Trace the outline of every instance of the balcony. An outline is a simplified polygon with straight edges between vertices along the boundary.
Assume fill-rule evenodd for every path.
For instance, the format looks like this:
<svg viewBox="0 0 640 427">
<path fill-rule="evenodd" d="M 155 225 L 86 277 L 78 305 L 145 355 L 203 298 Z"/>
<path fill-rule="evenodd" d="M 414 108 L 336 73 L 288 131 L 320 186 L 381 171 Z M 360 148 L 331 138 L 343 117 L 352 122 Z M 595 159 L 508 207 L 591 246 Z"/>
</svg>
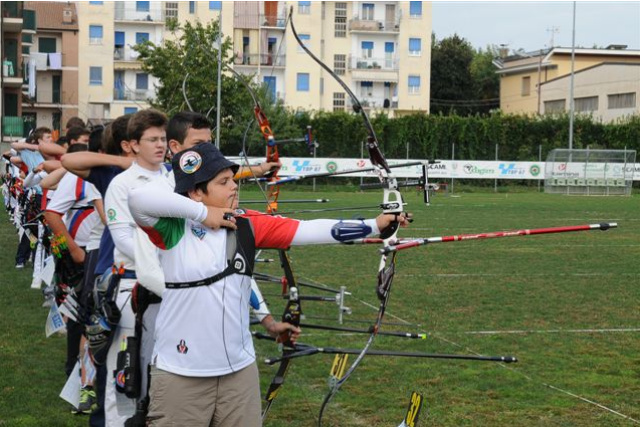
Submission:
<svg viewBox="0 0 640 427">
<path fill-rule="evenodd" d="M 160 8 L 155 8 L 155 5 L 160 3 L 158 2 L 150 2 L 151 6 L 148 10 L 137 10 L 135 6 L 122 2 L 115 2 L 115 21 L 126 22 L 146 23 L 151 24 L 164 25 L 165 23 L 164 11 Z"/>
<path fill-rule="evenodd" d="M 387 109 L 389 108 L 394 109 L 398 109 L 398 104 L 397 97 L 388 98 L 371 96 L 366 96 L 362 95 L 360 98 L 360 102 L 364 110 L 374 110 Z M 348 108 L 351 109 L 353 104 L 349 99 L 347 103 Z"/>
<path fill-rule="evenodd" d="M 401 14 L 396 12 L 394 20 L 385 20 L 365 19 L 355 16 L 349 22 L 348 28 L 350 32 L 375 33 L 399 33 L 399 29 L 401 18 Z"/>
<path fill-rule="evenodd" d="M 369 58 L 353 56 L 349 56 L 349 70 L 381 70 L 398 71 L 399 67 L 399 63 L 398 59 L 394 57 L 388 58 Z"/>
<path fill-rule="evenodd" d="M 121 46 L 123 47 L 114 47 L 114 69 L 119 70 L 142 70 L 142 64 L 138 60 L 139 55 L 132 47 L 128 46 L 127 47 Z"/>
<path fill-rule="evenodd" d="M 3 124 L 2 133 L 3 136 L 17 137 L 21 137 L 23 135 L 24 127 L 22 117 L 8 116 L 4 116 L 2 119 Z"/>
<path fill-rule="evenodd" d="M 22 32 L 28 34 L 36 34 L 36 12 L 33 10 L 23 9 L 23 25 Z"/>
<path fill-rule="evenodd" d="M 267 66 L 284 67 L 286 64 L 285 55 L 264 54 L 244 54 L 237 52 L 234 58 L 234 65 L 257 66 Z"/>
<path fill-rule="evenodd" d="M 3 83 L 2 81 L 3 87 L 16 88 L 21 88 L 23 84 L 22 67 L 14 60 L 8 59 L 2 62 Z"/>
<path fill-rule="evenodd" d="M 23 2 L 13 1 L 3 1 L 1 7 L 3 22 L 2 31 L 7 32 L 18 33 L 22 31 L 23 23 Z"/>
<path fill-rule="evenodd" d="M 153 91 L 144 89 L 134 89 L 136 90 L 114 88 L 113 97 L 114 101 L 128 101 L 147 102 L 148 99 L 153 98 L 155 94 Z"/>
<path fill-rule="evenodd" d="M 22 36 L 22 45 L 23 47 L 28 46 L 32 46 L 33 42 L 33 38 L 32 34 L 24 33 L 23 31 Z"/>
<path fill-rule="evenodd" d="M 280 29 L 285 30 L 286 14 L 281 14 L 277 15 L 265 15 L 264 20 L 261 26 L 267 28 Z"/>
</svg>

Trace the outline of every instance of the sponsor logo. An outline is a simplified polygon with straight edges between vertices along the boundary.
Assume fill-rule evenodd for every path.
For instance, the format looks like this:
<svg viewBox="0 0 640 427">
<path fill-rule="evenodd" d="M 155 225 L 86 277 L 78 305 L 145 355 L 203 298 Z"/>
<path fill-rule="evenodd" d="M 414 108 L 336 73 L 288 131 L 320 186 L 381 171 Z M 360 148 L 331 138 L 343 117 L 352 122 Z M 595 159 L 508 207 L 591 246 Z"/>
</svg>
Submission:
<svg viewBox="0 0 640 427">
<path fill-rule="evenodd" d="M 524 168 L 517 168 L 515 163 L 508 163 L 510 164 L 501 163 L 500 165 L 499 163 L 500 174 L 503 175 L 513 176 L 516 175 L 523 175 L 526 173 L 525 172 Z"/>
<path fill-rule="evenodd" d="M 530 167 L 529 171 L 532 176 L 537 176 L 540 174 L 541 170 L 541 168 L 537 165 L 535 164 Z"/>
<path fill-rule="evenodd" d="M 307 172 L 318 172 L 321 170 L 321 166 L 318 164 L 311 164 L 311 160 L 306 160 L 302 161 L 298 160 L 293 160 L 292 164 L 292 168 L 294 169 L 296 173 Z"/>
<path fill-rule="evenodd" d="M 428 167 L 429 170 L 446 170 L 446 164 L 440 163 L 436 163 L 438 164 L 429 164 Z M 416 168 L 421 169 L 420 165 Z"/>
<path fill-rule="evenodd" d="M 202 164 L 202 159 L 199 153 L 193 151 L 189 151 L 181 156 L 179 164 L 180 168 L 184 173 L 188 174 L 192 174 L 199 170 Z"/>
<path fill-rule="evenodd" d="M 107 212 L 108 220 L 111 221 L 115 221 L 116 219 L 116 212 L 113 208 L 109 208 Z"/>
<path fill-rule="evenodd" d="M 338 167 L 337 163 L 333 161 L 331 161 L 326 164 L 326 169 L 329 173 L 333 173 L 337 171 Z"/>
<path fill-rule="evenodd" d="M 364 168 L 366 166 L 366 162 L 365 161 L 361 159 L 362 160 L 359 160 L 356 164 L 358 168 Z"/>
<path fill-rule="evenodd" d="M 482 168 L 475 166 L 471 164 L 467 164 L 462 167 L 464 168 L 463 169 L 464 173 L 472 175 L 481 175 L 481 176 L 495 173 L 495 169 L 486 168 Z"/>
</svg>

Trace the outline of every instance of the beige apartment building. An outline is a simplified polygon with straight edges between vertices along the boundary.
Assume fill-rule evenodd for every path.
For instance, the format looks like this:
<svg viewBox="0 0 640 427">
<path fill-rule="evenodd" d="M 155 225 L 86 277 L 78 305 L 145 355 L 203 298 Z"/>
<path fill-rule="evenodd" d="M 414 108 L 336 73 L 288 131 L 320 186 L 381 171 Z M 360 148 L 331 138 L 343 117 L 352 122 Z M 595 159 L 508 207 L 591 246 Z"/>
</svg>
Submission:
<svg viewBox="0 0 640 427">
<path fill-rule="evenodd" d="M 24 123 L 32 129 L 43 126 L 51 128 L 58 134 L 62 131 L 68 119 L 78 114 L 78 21 L 75 4 L 58 2 L 24 2 L 25 9 L 34 10 L 36 18 L 36 33 L 28 38 L 23 37 L 23 47 L 28 47 L 29 59 L 25 63 L 25 78 L 27 89 L 22 99 L 22 118 Z"/>
<path fill-rule="evenodd" d="M 605 49 L 593 49 L 575 48 L 574 75 L 574 100 L 577 113 L 590 114 L 602 120 L 609 121 L 638 111 L 640 107 L 638 101 L 640 94 L 640 67 L 625 67 L 619 64 L 640 64 L 640 50 L 627 50 L 625 46 L 613 45 Z M 569 111 L 570 107 L 569 99 L 571 66 L 571 48 L 556 48 L 529 54 L 520 53 L 494 62 L 500 76 L 500 107 L 505 113 L 526 114 L 549 114 Z"/>
<path fill-rule="evenodd" d="M 292 109 L 335 111 L 349 109 L 351 102 L 343 89 L 298 46 L 290 29 L 285 27 L 289 8 L 293 6 L 294 21 L 300 36 L 314 53 L 340 75 L 370 111 L 386 110 L 391 116 L 418 111 L 428 112 L 430 79 L 431 7 L 429 2 L 236 2 L 202 1 L 168 2 L 130 1 L 121 2 L 90 1 L 76 3 L 78 14 L 78 50 L 81 64 L 78 69 L 78 110 L 80 116 L 94 123 L 148 107 L 147 99 L 154 97 L 155 78 L 143 72 L 132 46 L 146 39 L 160 45 L 165 38 L 175 37 L 164 28 L 167 18 L 175 18 L 180 22 L 209 22 L 222 16 L 222 33 L 233 41 L 236 71 L 254 76 L 255 82 L 267 84 L 274 98 L 282 99 Z"/>
<path fill-rule="evenodd" d="M 24 8 L 24 2 L 20 1 L 1 2 L 0 25 L 0 55 L 2 59 L 2 71 L 0 75 L 0 109 L 2 141 L 12 141 L 25 135 L 28 131 L 28 125 L 22 121 L 22 105 L 23 91 L 26 91 L 25 70 L 25 64 L 29 56 L 29 47 L 36 29 L 35 18 L 35 11 Z"/>
</svg>

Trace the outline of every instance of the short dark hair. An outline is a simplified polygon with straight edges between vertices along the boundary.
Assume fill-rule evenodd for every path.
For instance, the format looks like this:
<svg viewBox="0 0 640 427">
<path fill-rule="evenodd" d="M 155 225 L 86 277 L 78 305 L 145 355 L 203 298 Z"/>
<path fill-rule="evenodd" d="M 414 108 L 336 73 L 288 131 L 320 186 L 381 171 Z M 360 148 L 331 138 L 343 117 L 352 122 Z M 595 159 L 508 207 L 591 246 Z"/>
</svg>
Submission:
<svg viewBox="0 0 640 427">
<path fill-rule="evenodd" d="M 146 110 L 141 110 L 132 115 L 127 126 L 127 131 L 128 139 L 139 141 L 145 131 L 150 128 L 155 127 L 159 127 L 166 128 L 167 123 L 167 119 L 166 115 L 155 109 L 144 109 Z"/>
<path fill-rule="evenodd" d="M 76 116 L 72 116 L 74 117 L 69 118 L 67 122 L 65 127 L 66 129 L 70 129 L 73 127 L 82 127 L 82 128 L 86 127 L 86 125 L 84 121 L 80 118 Z"/>
<path fill-rule="evenodd" d="M 88 151 L 93 152 L 98 152 L 101 150 L 102 142 L 102 136 L 105 130 L 105 126 L 101 125 L 93 127 L 90 133 L 89 138 Z"/>
<path fill-rule="evenodd" d="M 190 128 L 197 129 L 211 129 L 211 123 L 207 117 L 199 113 L 186 111 L 175 114 L 169 121 L 167 127 L 167 140 L 176 140 L 182 145 Z"/>
<path fill-rule="evenodd" d="M 83 127 L 72 127 L 66 132 L 66 136 L 68 139 L 70 143 L 74 140 L 78 140 L 81 136 L 86 135 L 90 135 L 90 131 L 87 129 Z"/>
<path fill-rule="evenodd" d="M 67 150 L 67 152 L 68 154 L 78 152 L 86 151 L 88 150 L 88 146 L 85 144 L 71 144 Z"/>
<path fill-rule="evenodd" d="M 43 134 L 51 134 L 52 132 L 51 128 L 45 127 L 40 127 L 35 129 L 32 135 L 32 139 L 33 143 L 38 144 L 40 139 L 45 135 Z"/>
<path fill-rule="evenodd" d="M 102 148 L 104 153 L 115 155 L 122 155 L 123 151 L 120 142 L 129 140 L 127 132 L 128 124 L 133 114 L 127 114 L 120 116 L 110 123 L 103 136 Z"/>
</svg>

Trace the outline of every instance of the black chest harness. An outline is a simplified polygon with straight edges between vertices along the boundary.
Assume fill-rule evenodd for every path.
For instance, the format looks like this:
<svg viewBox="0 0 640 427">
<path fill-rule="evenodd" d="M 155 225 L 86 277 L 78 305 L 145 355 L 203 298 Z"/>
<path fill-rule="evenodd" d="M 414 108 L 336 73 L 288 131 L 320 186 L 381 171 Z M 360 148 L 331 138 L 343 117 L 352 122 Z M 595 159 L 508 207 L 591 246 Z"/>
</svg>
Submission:
<svg viewBox="0 0 640 427">
<path fill-rule="evenodd" d="M 170 282 L 166 283 L 166 289 L 183 289 L 201 286 L 207 286 L 233 274 L 238 274 L 248 276 L 252 276 L 254 267 L 255 253 L 255 239 L 251 223 L 247 218 L 236 217 L 237 230 L 228 230 L 226 242 L 227 266 L 223 271 L 211 277 L 205 279 L 189 282 Z"/>
</svg>

